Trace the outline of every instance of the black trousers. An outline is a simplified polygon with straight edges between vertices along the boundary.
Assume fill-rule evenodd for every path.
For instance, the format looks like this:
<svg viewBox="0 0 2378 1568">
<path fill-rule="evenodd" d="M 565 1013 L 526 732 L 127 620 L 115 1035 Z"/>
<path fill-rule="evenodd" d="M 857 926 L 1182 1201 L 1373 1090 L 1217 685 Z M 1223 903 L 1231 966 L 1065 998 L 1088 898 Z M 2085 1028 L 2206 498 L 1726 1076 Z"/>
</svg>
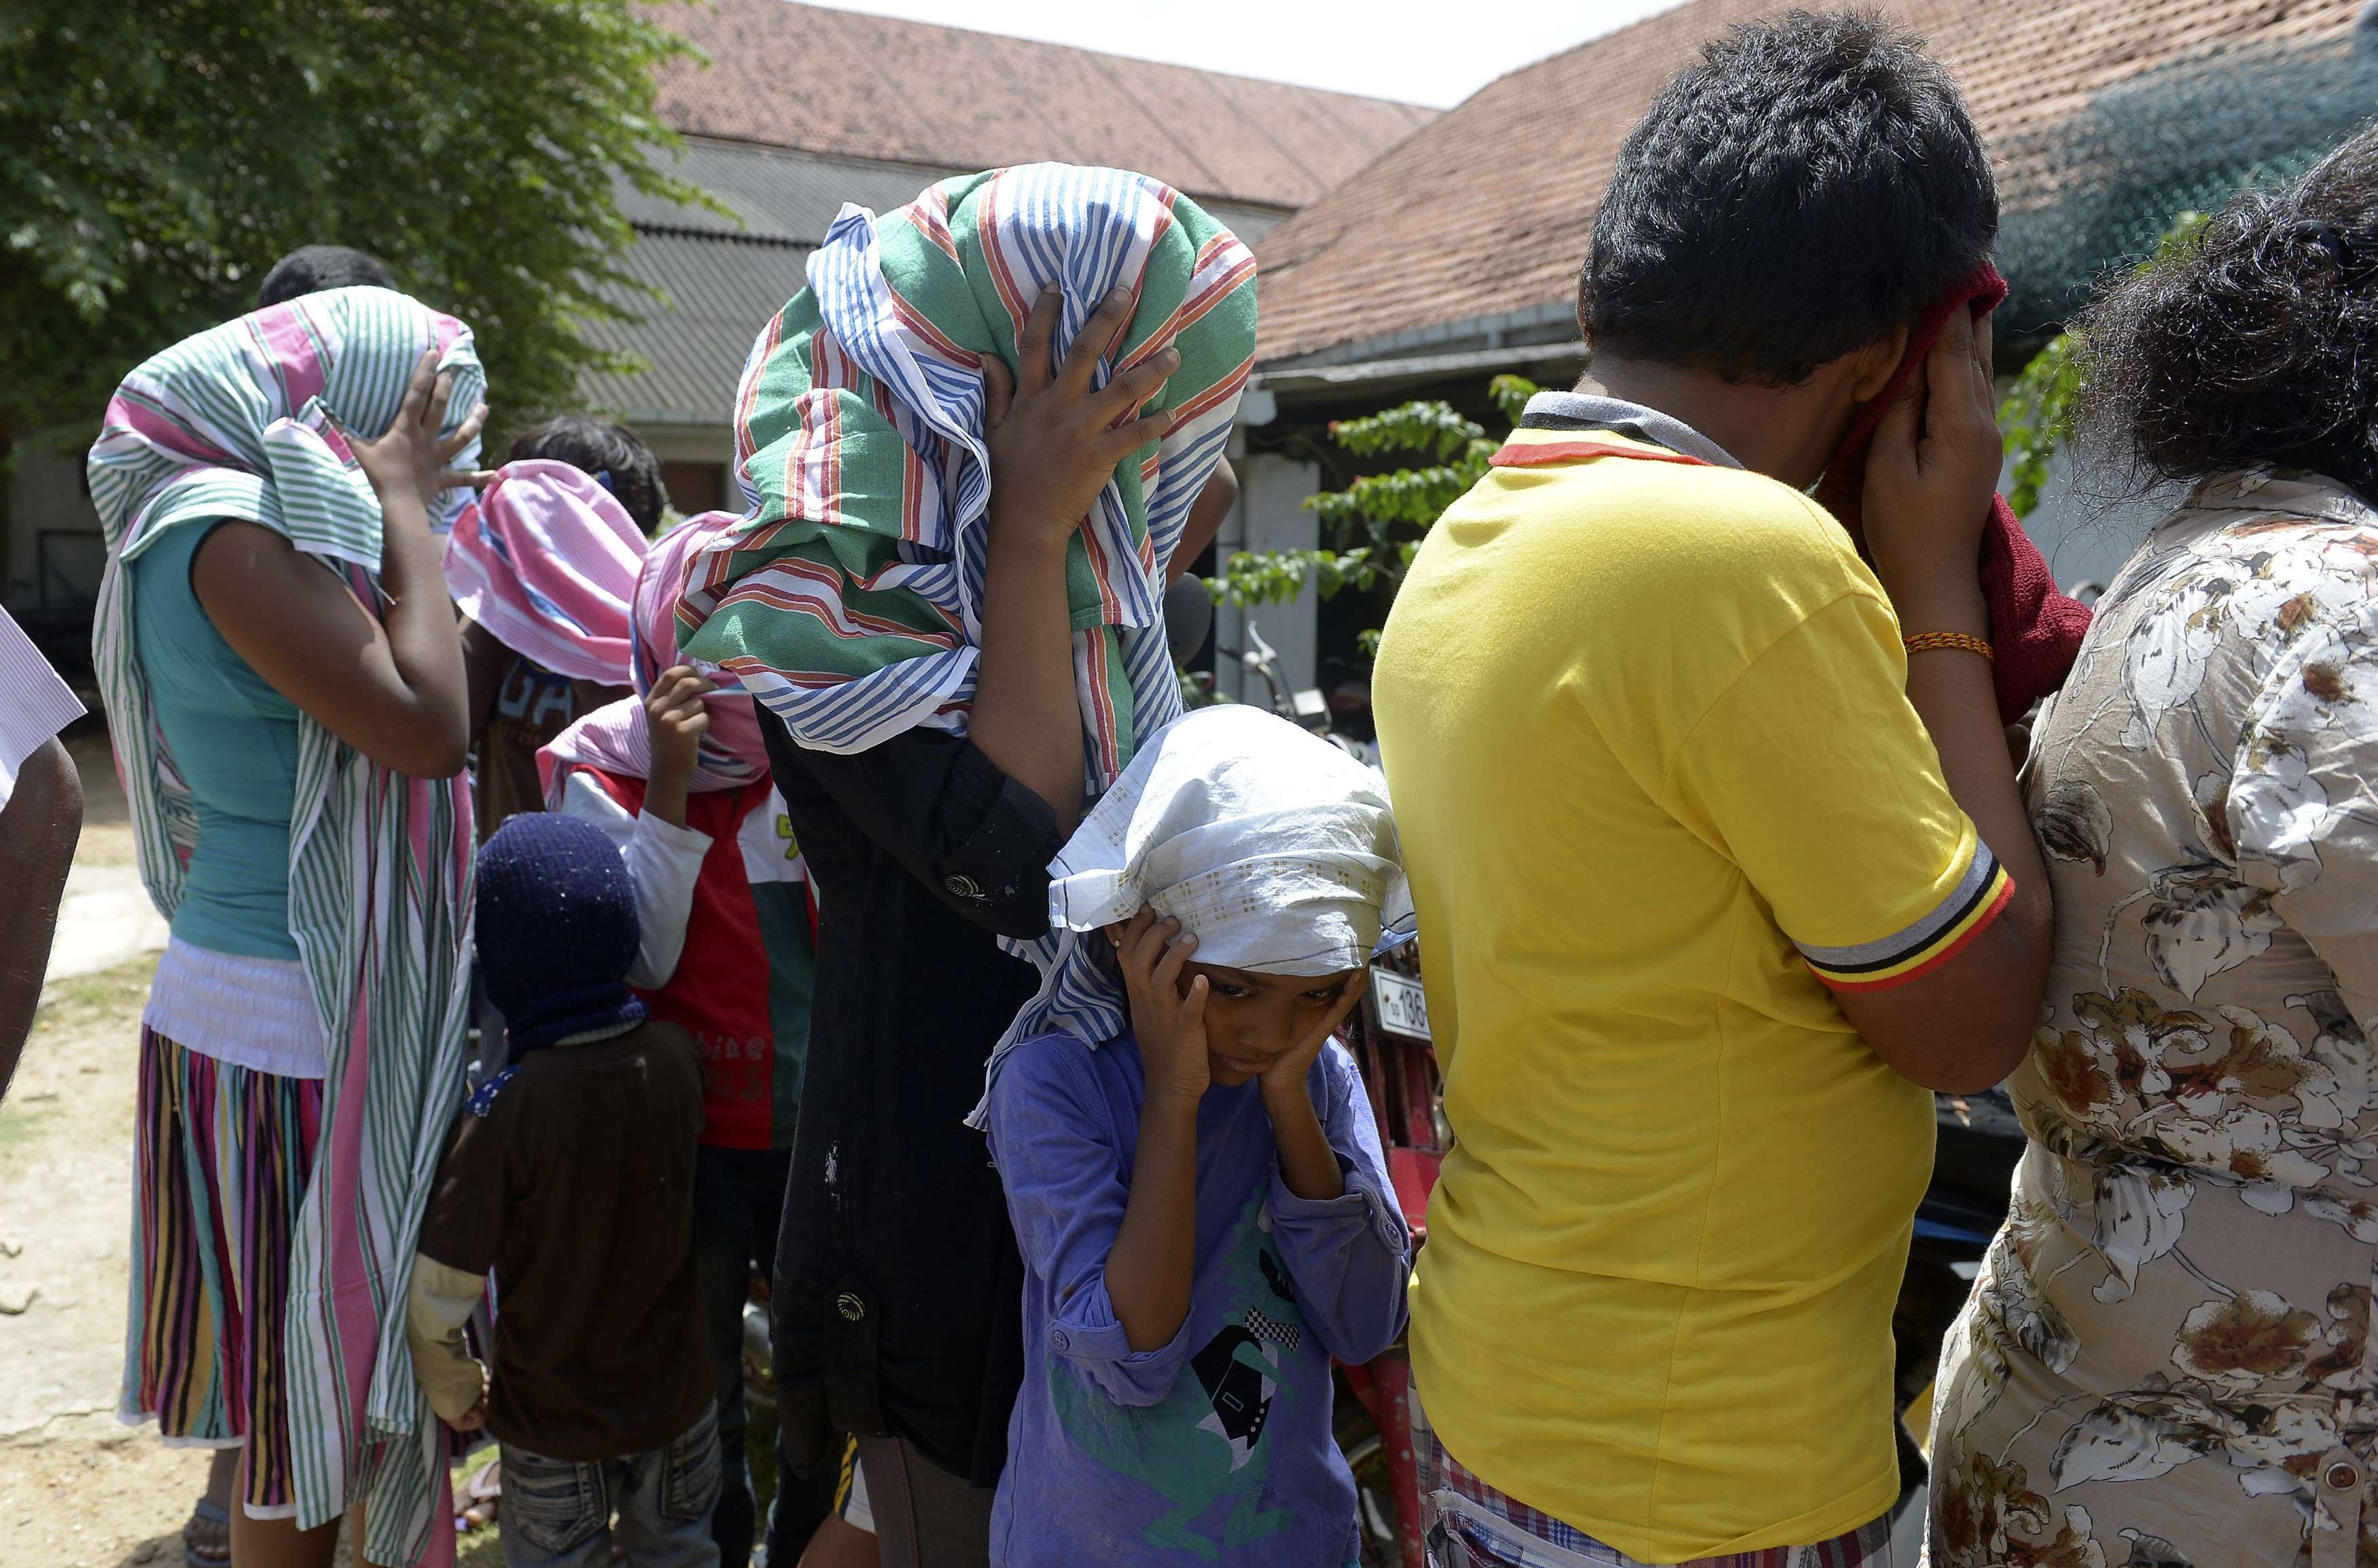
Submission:
<svg viewBox="0 0 2378 1568">
<path fill-rule="evenodd" d="M 751 1274 L 773 1279 L 782 1208 L 791 1157 L 790 1150 L 741 1150 L 703 1146 L 699 1150 L 695 1189 L 698 1259 L 713 1359 L 723 1478 L 712 1524 L 722 1568 L 747 1568 L 760 1527 L 747 1448 L 749 1419 L 742 1371 L 743 1311 Z M 838 1478 L 831 1466 L 805 1481 L 787 1467 L 778 1451 L 776 1496 L 766 1521 L 764 1535 L 770 1568 L 793 1568 L 815 1528 L 831 1510 Z"/>
</svg>

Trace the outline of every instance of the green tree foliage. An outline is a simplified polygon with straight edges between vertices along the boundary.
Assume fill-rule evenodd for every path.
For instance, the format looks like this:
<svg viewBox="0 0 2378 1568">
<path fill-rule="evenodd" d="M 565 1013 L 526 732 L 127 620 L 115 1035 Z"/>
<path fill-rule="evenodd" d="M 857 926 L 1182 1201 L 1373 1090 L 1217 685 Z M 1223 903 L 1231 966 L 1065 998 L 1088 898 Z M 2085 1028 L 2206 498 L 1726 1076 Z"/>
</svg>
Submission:
<svg viewBox="0 0 2378 1568">
<path fill-rule="evenodd" d="M 2049 341 L 2018 375 L 2000 410 L 2000 423 L 2012 473 L 2007 500 L 2017 517 L 2027 517 L 2035 509 L 2049 473 L 2049 461 L 2056 449 L 2071 437 L 2083 373 L 2081 344 L 2069 329 Z M 2182 211 L 2161 236 L 2144 267 L 2151 268 L 2193 245 L 2209 218 L 2205 211 Z"/>
<path fill-rule="evenodd" d="M 618 210 L 618 181 L 678 201 L 703 199 L 652 165 L 652 151 L 676 143 L 654 112 L 653 66 L 688 47 L 625 0 L 0 0 L 0 440 L 47 425 L 59 441 L 87 439 L 122 372 L 180 337 L 245 310 L 270 262 L 303 243 L 347 244 L 378 255 L 409 292 L 472 324 L 505 423 L 569 402 L 581 368 L 608 362 L 585 338 L 584 321 L 619 316 L 639 293 L 617 260 L 633 235 Z"/>
<path fill-rule="evenodd" d="M 1311 550 L 1234 553 L 1209 584 L 1219 602 L 1244 607 L 1292 601 L 1309 583 L 1326 599 L 1350 587 L 1364 592 L 1384 584 L 1392 595 L 1423 537 L 1447 507 L 1483 478 L 1501 440 L 1487 437 L 1484 428 L 1441 401 L 1417 401 L 1363 417 L 1333 422 L 1328 430 L 1335 445 L 1357 459 L 1406 458 L 1414 465 L 1357 477 L 1343 489 L 1319 492 L 1303 503 L 1320 517 L 1322 547 Z M 1513 425 L 1537 387 L 1520 377 L 1495 377 L 1487 390 L 1504 417 Z M 1362 633 L 1363 652 L 1370 653 L 1377 637 L 1375 628 Z"/>
</svg>

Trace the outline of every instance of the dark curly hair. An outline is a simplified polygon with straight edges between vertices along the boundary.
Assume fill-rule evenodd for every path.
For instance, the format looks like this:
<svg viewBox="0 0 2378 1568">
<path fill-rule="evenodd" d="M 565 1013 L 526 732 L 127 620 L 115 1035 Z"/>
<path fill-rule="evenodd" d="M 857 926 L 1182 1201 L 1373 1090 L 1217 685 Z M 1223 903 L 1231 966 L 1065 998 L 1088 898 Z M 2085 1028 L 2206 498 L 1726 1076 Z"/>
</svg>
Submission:
<svg viewBox="0 0 2378 1568">
<path fill-rule="evenodd" d="M 2288 188 L 2240 195 L 2206 223 L 2199 237 L 2102 293 L 2079 322 L 2082 381 L 2076 415 L 2080 430 L 2132 468 L 2137 481 L 2188 480 L 2257 464 L 2313 471 L 2378 501 L 2378 126 L 2355 136 Z"/>
<path fill-rule="evenodd" d="M 580 413 L 554 417 L 522 433 L 510 446 L 507 461 L 540 459 L 562 461 L 598 477 L 608 475 L 608 487 L 629 515 L 648 536 L 655 532 L 668 500 L 656 457 L 632 431 L 620 425 Z"/>
<path fill-rule="evenodd" d="M 277 260 L 259 285 L 256 307 L 262 309 L 316 293 L 351 286 L 367 285 L 391 289 L 397 287 L 388 269 L 375 257 L 352 247 L 328 245 L 312 245 L 297 248 Z"/>
<path fill-rule="evenodd" d="M 1701 58 L 1669 82 L 1625 142 L 1599 209 L 1579 288 L 1579 322 L 1589 344 L 1621 355 L 1713 371 L 1731 380 L 1795 386 L 1821 365 L 1914 320 L 1987 257 L 2000 221 L 1996 186 L 1982 143 L 1952 79 L 1915 36 L 1870 13 L 1794 11 L 1774 22 L 1741 26 L 1706 46 Z"/>
</svg>

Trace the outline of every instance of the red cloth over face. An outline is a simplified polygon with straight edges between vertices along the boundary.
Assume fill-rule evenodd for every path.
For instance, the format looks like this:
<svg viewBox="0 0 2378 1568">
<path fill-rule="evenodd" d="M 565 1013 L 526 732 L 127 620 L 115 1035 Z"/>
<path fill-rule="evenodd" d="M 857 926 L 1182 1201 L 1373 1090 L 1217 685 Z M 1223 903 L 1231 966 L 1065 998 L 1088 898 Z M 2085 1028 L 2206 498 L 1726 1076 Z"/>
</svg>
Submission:
<svg viewBox="0 0 2378 1568">
<path fill-rule="evenodd" d="M 2059 591 L 2044 556 L 2027 535 L 2003 497 L 1995 497 L 1981 539 L 1979 576 L 1990 615 L 1996 692 L 2003 722 L 2012 724 L 2067 678 L 2091 618 L 2090 609 Z M 1976 319 L 1997 307 L 2008 294 L 2007 283 L 1987 261 L 1967 281 L 1943 297 L 1917 322 L 1898 369 L 1879 395 L 1858 408 L 1815 494 L 1863 549 L 1862 501 L 1867 462 L 1874 436 L 1885 413 L 1926 356 L 1954 309 L 1965 306 Z M 1905 628 L 1910 634 L 1935 628 Z"/>
</svg>

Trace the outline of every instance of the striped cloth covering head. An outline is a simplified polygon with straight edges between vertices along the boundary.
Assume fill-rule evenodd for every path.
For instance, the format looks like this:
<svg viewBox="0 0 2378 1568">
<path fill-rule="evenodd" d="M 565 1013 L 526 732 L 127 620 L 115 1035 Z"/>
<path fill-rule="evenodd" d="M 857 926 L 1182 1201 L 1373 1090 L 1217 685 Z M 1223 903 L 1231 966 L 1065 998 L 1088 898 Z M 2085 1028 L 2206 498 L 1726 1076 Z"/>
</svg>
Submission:
<svg viewBox="0 0 2378 1568">
<path fill-rule="evenodd" d="M 674 617 L 689 560 L 714 535 L 740 522 L 737 514 L 711 511 L 688 520 L 654 545 L 635 587 L 631 625 L 633 697 L 619 700 L 582 716 L 538 751 L 537 763 L 548 810 L 560 810 L 569 768 L 584 764 L 624 778 L 649 779 L 651 762 L 650 730 L 643 703 L 664 671 L 681 663 Z M 767 775 L 769 768 L 752 700 L 734 676 L 711 666 L 701 669 L 719 688 L 703 699 L 710 720 L 688 788 L 696 793 L 743 786 Z"/>
<path fill-rule="evenodd" d="M 852 753 L 921 725 L 964 733 L 976 679 L 987 556 L 986 357 L 996 354 L 1014 373 L 1026 317 L 1045 289 L 1063 291 L 1053 352 L 1062 357 L 1102 300 L 1119 286 L 1135 295 L 1132 323 L 1093 379 L 1099 387 L 1171 344 L 1182 362 L 1147 408 L 1177 414 L 1165 439 L 1122 462 L 1067 547 L 1076 691 L 1085 731 L 1086 796 L 1102 793 L 1130 763 L 1140 742 L 1183 712 L 1161 615 L 1168 568 L 1195 500 L 1219 463 L 1255 348 L 1255 262 L 1244 245 L 1190 200 L 1145 174 L 1040 163 L 943 181 L 886 219 L 847 205 L 808 265 L 809 285 L 759 335 L 738 389 L 738 448 L 751 514 L 695 555 L 679 616 L 688 654 L 735 673 L 806 748 Z M 1039 967 L 1043 985 L 1015 1023 L 1020 1038 L 1058 1027 L 1087 1034 L 1111 1018 L 1111 991 L 1078 945 L 1053 935 L 1001 945 Z"/>
<path fill-rule="evenodd" d="M 1026 317 L 1045 288 L 1063 290 L 1054 349 L 1062 356 L 1105 295 L 1120 285 L 1136 295 L 1135 316 L 1097 385 L 1172 345 L 1182 364 L 1147 408 L 1178 414 L 1166 438 L 1122 463 L 1069 546 L 1068 583 L 1087 751 L 1086 792 L 1097 794 L 1127 765 L 1137 739 L 1180 712 L 1177 683 L 1161 628 L 1166 569 L 1195 499 L 1219 462 L 1255 346 L 1255 261 L 1245 246 L 1191 201 L 1149 176 L 1110 169 L 1040 163 L 943 181 L 887 218 L 847 205 L 808 265 L 809 284 L 759 335 L 738 390 L 738 444 L 750 515 L 696 557 L 679 616 L 689 654 L 735 672 L 804 747 L 850 753 L 921 724 L 963 732 L 974 688 L 986 562 L 985 358 L 995 354 L 1014 371 Z"/>
<path fill-rule="evenodd" d="M 366 1502 L 369 1560 L 386 1564 L 452 1561 L 444 1434 L 413 1373 L 402 1322 L 413 1245 L 462 1083 L 472 833 L 470 796 L 462 780 L 407 779 L 374 763 L 301 714 L 291 840 L 289 920 L 330 1048 L 320 1145 L 288 1260 L 291 1306 L 284 1327 L 295 1517 L 307 1527 Z M 142 878 L 162 914 L 178 908 L 196 818 L 156 724 L 134 634 L 132 560 L 173 528 L 232 517 L 270 527 L 338 574 L 363 604 L 378 613 L 382 518 L 375 497 L 330 421 L 374 437 L 391 425 L 423 351 L 434 347 L 455 381 L 446 424 L 456 428 L 485 394 L 469 329 L 391 290 L 360 287 L 320 293 L 254 313 L 182 341 L 133 370 L 112 400 L 87 469 L 109 551 L 96 614 L 95 662 L 128 798 Z M 450 493 L 438 508 L 449 522 L 463 498 Z M 142 1342 L 137 1304 L 128 1341 Z"/>
<path fill-rule="evenodd" d="M 630 603 L 647 548 L 646 539 L 624 508 L 595 478 L 564 461 L 526 460 L 507 464 L 474 501 L 465 508 L 448 540 L 443 565 L 448 586 L 462 613 L 515 652 L 565 677 L 615 687 L 627 684 L 630 652 Z"/>
</svg>

